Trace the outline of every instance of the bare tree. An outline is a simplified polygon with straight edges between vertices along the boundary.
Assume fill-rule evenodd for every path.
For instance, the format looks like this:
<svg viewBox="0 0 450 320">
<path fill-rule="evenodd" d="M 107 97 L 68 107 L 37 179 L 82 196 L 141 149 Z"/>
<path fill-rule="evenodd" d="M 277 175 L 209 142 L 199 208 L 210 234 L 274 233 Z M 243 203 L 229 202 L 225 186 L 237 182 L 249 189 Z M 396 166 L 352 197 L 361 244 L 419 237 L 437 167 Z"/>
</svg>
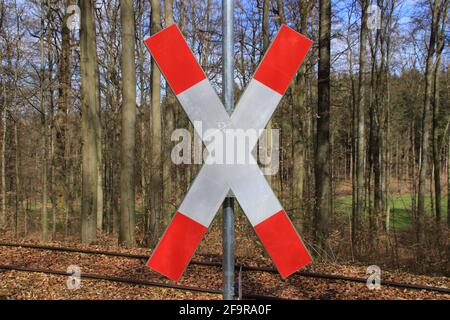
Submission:
<svg viewBox="0 0 450 320">
<path fill-rule="evenodd" d="M 355 190 L 355 197 L 353 200 L 352 223 L 352 244 L 356 251 L 358 250 L 358 246 L 360 226 L 361 217 L 363 213 L 364 205 L 364 201 L 363 197 L 364 191 L 364 176 L 365 140 L 365 95 L 364 91 L 365 85 L 365 77 L 366 53 L 368 5 L 369 4 L 367 0 L 360 0 L 361 12 L 360 40 L 359 57 L 359 83 L 357 95 L 356 112 L 356 131 L 355 148 L 356 152 L 355 167 L 355 181 L 356 185 L 352 186 Z"/>
<path fill-rule="evenodd" d="M 328 235 L 328 228 L 330 216 L 331 181 L 330 162 L 331 149 L 330 140 L 330 53 L 331 31 L 331 0 L 319 0 L 319 48 L 318 85 L 318 108 L 317 131 L 315 153 L 315 181 L 316 185 L 315 202 L 315 221 L 314 225 L 316 242 L 320 248 L 325 249 Z"/>
<path fill-rule="evenodd" d="M 294 103 L 292 111 L 292 125 L 293 129 L 292 136 L 292 168 L 293 172 L 292 177 L 292 202 L 294 210 L 300 211 L 303 203 L 302 200 L 303 199 L 305 175 L 307 171 L 305 163 L 308 136 L 307 138 L 306 133 L 305 114 L 307 114 L 308 108 L 306 101 L 307 93 L 307 71 L 308 59 L 306 59 L 301 65 L 294 83 L 294 87 L 292 91 Z M 308 33 L 308 21 L 310 17 L 313 1 L 310 0 L 306 1 L 300 1 L 300 33 L 307 35 Z"/>
<path fill-rule="evenodd" d="M 160 86 L 161 82 L 161 73 L 154 59 L 152 59 L 151 68 L 151 122 L 152 126 L 151 139 L 151 180 L 150 184 L 151 192 L 151 214 L 146 231 L 151 233 L 149 240 L 151 245 L 155 245 L 159 237 L 162 210 L 163 192 L 162 193 L 163 185 L 162 140 L 162 123 Z M 159 0 L 151 0 L 151 34 L 155 34 L 161 30 L 161 10 Z"/>
<path fill-rule="evenodd" d="M 165 142 L 164 147 L 163 176 L 163 180 L 164 188 L 163 192 L 164 204 L 162 208 L 162 229 L 166 229 L 171 220 L 172 214 L 175 207 L 173 202 L 174 190 L 174 184 L 172 180 L 172 176 L 173 168 L 171 158 L 171 145 Z M 175 112 L 176 102 L 175 97 L 170 87 L 167 85 L 166 90 L 164 114 L 164 126 L 163 124 L 164 138 L 164 142 L 170 141 L 172 132 L 175 128 Z M 165 26 L 168 27 L 174 23 L 173 10 L 173 0 L 164 0 L 164 6 Z"/>
<path fill-rule="evenodd" d="M 122 123 L 121 160 L 121 173 L 120 177 L 121 195 L 120 203 L 121 205 L 121 214 L 119 240 L 120 243 L 132 248 L 135 244 L 134 230 L 135 226 L 135 135 L 136 112 L 136 77 L 135 58 L 134 54 L 135 50 L 135 40 L 134 9 L 132 0 L 121 0 L 121 15 L 122 55 L 121 61 L 122 67 L 122 93 L 123 97 L 122 112 Z"/>
<path fill-rule="evenodd" d="M 8 126 L 7 119 L 8 108 L 7 93 L 6 72 L 6 68 L 3 67 L 3 63 L 4 53 L 8 48 L 2 45 L 0 49 L 0 62 L 2 66 L 2 100 L 1 98 L 2 106 L 2 138 L 1 161 L 2 161 L 1 168 L 1 176 L 2 198 L 2 226 L 6 228 L 7 222 L 7 203 L 6 199 L 7 195 L 6 176 L 6 149 L 7 127 Z M 3 0 L 0 3 L 0 30 L 3 30 L 4 21 L 5 17 L 5 5 Z M 3 36 L 2 31 L 0 31 L 0 36 Z M 5 43 L 3 40 L 1 44 Z"/>
<path fill-rule="evenodd" d="M 58 74 L 58 80 L 59 84 L 58 91 L 58 107 L 55 122 L 56 129 L 55 146 L 55 158 L 54 165 L 57 172 L 56 189 L 62 191 L 64 201 L 65 221 L 68 222 L 68 218 L 73 210 L 72 206 L 70 184 L 70 179 L 69 154 L 70 150 L 69 139 L 69 130 L 68 115 L 70 108 L 71 84 L 70 65 L 70 38 L 71 40 L 70 30 L 67 25 L 70 14 L 66 9 L 72 0 L 64 0 L 64 7 L 65 11 L 60 28 L 61 30 L 61 49 L 59 57 Z M 66 225 L 66 231 L 68 226 Z"/>
<path fill-rule="evenodd" d="M 445 39 L 445 33 L 448 16 L 445 12 L 448 12 L 449 0 L 445 0 L 442 4 L 444 14 L 440 14 L 440 20 L 443 22 L 438 22 L 436 33 L 436 56 L 433 74 L 433 88 L 434 94 L 432 100 L 432 146 L 433 162 L 434 176 L 435 198 L 435 218 L 437 223 L 439 224 L 441 219 L 441 162 L 442 148 L 441 146 L 443 138 L 439 134 L 440 121 L 439 117 L 440 97 L 439 98 L 440 90 L 440 80 L 439 78 L 442 53 L 444 49 Z"/>
<path fill-rule="evenodd" d="M 262 28 L 262 52 L 264 53 L 268 50 L 270 43 L 270 32 L 269 28 L 270 24 L 269 18 L 270 8 L 270 0 L 263 0 Z M 273 122 L 271 118 L 266 127 L 266 144 L 267 152 L 265 156 L 266 158 L 267 164 L 272 164 L 272 155 L 273 149 L 272 132 Z M 267 179 L 272 186 L 274 183 L 274 176 L 268 176 Z M 264 57 L 261 55 L 261 59 Z"/>
<path fill-rule="evenodd" d="M 41 23 L 40 26 L 40 37 L 39 41 L 40 45 L 40 70 L 39 74 L 40 82 L 40 107 L 42 126 L 42 153 L 43 157 L 42 178 L 43 183 L 42 194 L 41 230 L 43 240 L 47 240 L 48 236 L 48 214 L 47 210 L 48 188 L 48 142 L 47 121 L 45 101 L 45 52 L 44 44 L 45 30 L 45 2 L 42 0 L 40 10 Z"/>
<path fill-rule="evenodd" d="M 99 129 L 98 86 L 96 39 L 96 32 L 94 16 L 94 5 L 93 0 L 83 0 L 81 4 L 80 53 L 82 113 L 82 138 L 83 142 L 82 149 L 82 184 L 81 207 L 82 226 L 81 235 L 82 242 L 87 244 L 96 242 L 97 203 L 98 163 L 97 136 L 97 130 Z"/>
<path fill-rule="evenodd" d="M 2 195 L 2 225 L 5 226 L 7 225 L 7 200 L 6 171 L 6 148 L 7 128 L 8 124 L 7 120 L 7 116 L 8 110 L 7 111 L 6 84 L 6 80 L 3 80 L 2 87 L 2 129 L 2 145 L 1 156 L 2 160 L 1 173 Z"/>
<path fill-rule="evenodd" d="M 447 130 L 447 176 L 447 226 L 450 228 L 450 182 L 450 161 L 448 160 L 450 157 L 450 130 Z"/>
<path fill-rule="evenodd" d="M 431 17 L 432 15 L 430 34 L 427 54 L 426 58 L 425 79 L 425 90 L 423 108 L 421 127 L 421 137 L 419 161 L 418 193 L 417 210 L 417 240 L 419 244 L 419 259 L 422 254 L 422 246 L 424 239 L 423 226 L 424 228 L 425 208 L 425 191 L 426 176 L 428 164 L 429 148 L 429 141 L 431 125 L 431 106 L 433 83 L 434 58 L 436 51 L 436 39 L 438 35 L 438 31 L 440 12 L 441 0 L 434 0 L 431 4 Z"/>
</svg>

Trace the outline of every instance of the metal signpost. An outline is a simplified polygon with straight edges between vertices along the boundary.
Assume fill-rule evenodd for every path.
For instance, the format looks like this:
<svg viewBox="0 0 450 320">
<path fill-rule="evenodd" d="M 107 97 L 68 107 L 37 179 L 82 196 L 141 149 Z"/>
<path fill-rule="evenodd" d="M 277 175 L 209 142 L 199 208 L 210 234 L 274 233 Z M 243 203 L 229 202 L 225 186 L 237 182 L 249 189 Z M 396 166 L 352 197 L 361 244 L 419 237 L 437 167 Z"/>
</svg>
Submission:
<svg viewBox="0 0 450 320">
<path fill-rule="evenodd" d="M 251 152 L 259 138 L 312 44 L 310 40 L 283 24 L 231 115 L 233 107 L 233 34 L 232 25 L 233 5 L 232 0 L 223 0 L 224 20 L 224 48 L 223 95 L 225 108 L 176 25 L 172 25 L 147 39 L 145 43 L 197 132 L 205 144 L 209 154 L 172 220 L 149 260 L 147 265 L 154 270 L 176 281 L 181 277 L 191 258 L 222 203 L 224 210 L 223 226 L 224 234 L 224 299 L 234 299 L 234 232 L 233 199 L 228 197 L 230 188 L 283 278 L 287 277 L 307 264 L 311 262 L 311 257 L 287 215 L 264 176 Z M 252 130 L 257 133 L 254 139 L 240 141 L 244 145 L 246 163 L 231 163 L 215 162 L 212 155 L 215 151 L 211 145 L 211 138 L 219 135 L 226 136 L 230 132 L 247 132 Z M 230 153 L 227 140 L 226 154 Z"/>
<path fill-rule="evenodd" d="M 234 45 L 233 21 L 234 13 L 234 0 L 222 0 L 223 24 L 222 28 L 223 32 L 223 100 L 227 113 L 231 115 L 234 105 L 234 63 L 233 59 Z M 224 201 L 223 210 L 223 261 L 224 283 L 224 300 L 234 300 L 234 210 L 233 205 L 235 200 L 229 195 Z"/>
</svg>

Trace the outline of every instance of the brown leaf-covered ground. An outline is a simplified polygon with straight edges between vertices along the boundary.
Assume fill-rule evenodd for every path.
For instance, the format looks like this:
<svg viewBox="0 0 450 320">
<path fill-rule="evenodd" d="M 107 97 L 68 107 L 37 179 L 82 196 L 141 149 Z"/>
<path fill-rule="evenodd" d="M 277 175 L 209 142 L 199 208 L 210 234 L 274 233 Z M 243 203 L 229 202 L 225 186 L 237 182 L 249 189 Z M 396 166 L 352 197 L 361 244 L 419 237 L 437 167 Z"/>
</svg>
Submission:
<svg viewBox="0 0 450 320">
<path fill-rule="evenodd" d="M 221 299 L 221 295 L 200 293 L 98 280 L 81 279 L 81 288 L 77 290 L 68 289 L 66 283 L 67 277 L 47 274 L 0 270 L 0 298 L 7 299 Z M 275 296 L 290 299 L 450 299 L 450 295 L 433 292 L 394 288 L 383 286 L 378 290 L 369 290 L 365 284 L 342 281 L 333 281 L 294 275 L 283 281 L 278 274 L 251 271 L 242 273 L 242 288 L 244 293 Z M 68 266 L 75 265 L 80 267 L 82 273 L 97 274 L 169 283 L 170 281 L 147 268 L 143 260 L 74 253 L 56 252 L 23 248 L 0 247 L 0 265 L 16 265 L 32 268 L 46 268 L 54 270 L 66 271 Z M 190 265 L 179 282 L 184 285 L 218 289 L 222 286 L 222 274 L 220 268 Z M 449 277 L 440 277 L 420 276 L 406 273 L 382 270 L 381 279 L 449 288 L 450 281 Z M 305 271 L 361 277 L 366 277 L 366 266 L 360 265 L 332 264 L 316 262 L 306 267 Z M 150 255 L 150 250 L 142 248 L 127 249 L 119 247 L 105 238 L 101 245 L 91 246 L 80 245 L 73 241 L 49 242 L 45 245 L 63 246 Z M 212 259 L 220 262 L 220 256 L 216 253 L 219 248 L 203 243 L 194 258 L 199 260 Z M 270 259 L 261 254 L 251 258 L 238 255 L 237 261 L 246 265 L 271 266 Z M 10 237 L 0 237 L 1 242 L 11 241 Z M 26 243 L 43 244 L 42 242 L 27 240 Z"/>
</svg>

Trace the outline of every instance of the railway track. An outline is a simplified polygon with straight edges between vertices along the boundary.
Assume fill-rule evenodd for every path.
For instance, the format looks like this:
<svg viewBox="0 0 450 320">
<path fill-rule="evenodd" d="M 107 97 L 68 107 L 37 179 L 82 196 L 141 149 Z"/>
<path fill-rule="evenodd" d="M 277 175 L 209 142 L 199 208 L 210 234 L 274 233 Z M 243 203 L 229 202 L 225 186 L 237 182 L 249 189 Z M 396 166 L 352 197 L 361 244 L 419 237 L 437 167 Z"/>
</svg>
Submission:
<svg viewBox="0 0 450 320">
<path fill-rule="evenodd" d="M 0 246 L 7 247 L 27 248 L 31 249 L 88 254 L 143 260 L 147 260 L 149 256 L 135 254 L 98 250 L 82 249 L 78 248 L 62 247 L 28 244 L 12 243 L 0 242 Z M 328 280 L 333 281 L 343 281 L 357 283 L 366 283 L 367 279 L 363 278 L 350 276 L 301 271 L 294 274 L 298 276 Z M 385 286 L 404 289 L 415 290 L 422 290 L 450 294 L 450 289 L 441 287 L 435 287 L 426 285 L 406 283 L 386 280 L 381 280 L 380 284 Z M 141 285 L 147 285 L 176 286 L 181 290 L 194 291 L 202 288 L 191 287 L 153 282 L 142 280 L 133 280 L 128 279 L 133 284 L 140 284 L 136 282 L 142 281 Z M 273 273 L 278 273 L 276 269 L 267 267 L 256 267 L 245 265 L 241 265 L 237 264 L 235 268 L 244 271 L 262 272 Z M 7 270 L 13 270 L 13 267 L 18 267 L 14 270 L 30 272 L 41 272 L 46 273 L 57 272 L 54 274 L 68 275 L 65 271 L 46 270 L 50 272 L 40 271 L 33 271 L 41 269 L 34 269 L 17 266 L 0 266 L 0 269 Z M 222 267 L 222 263 L 211 261 L 192 260 L 190 264 L 199 266 Z M 92 279 L 99 279 L 108 280 L 107 278 L 115 279 L 109 281 L 126 282 L 127 279 L 123 278 L 110 277 L 99 275 L 95 275 L 83 274 L 83 277 L 88 278 L 92 275 Z M 258 299 L 275 299 L 278 297 L 269 296 L 247 295 L 243 295 L 243 299 L 252 297 Z M 221 293 L 220 289 L 205 289 L 211 292 L 203 291 L 206 293 Z"/>
<path fill-rule="evenodd" d="M 128 278 L 86 273 L 83 273 L 79 276 L 84 279 L 88 279 L 99 280 L 123 283 L 129 284 L 155 287 L 173 289 L 185 291 L 214 294 L 222 294 L 222 289 L 207 288 L 174 284 L 138 279 L 132 279 Z M 60 276 L 71 276 L 72 274 L 64 271 L 39 268 L 32 268 L 14 265 L 0 265 L 0 271 L 14 271 L 34 273 L 41 273 Z M 242 294 L 241 298 L 244 299 L 273 300 L 283 300 L 285 299 L 273 296 L 253 294 Z"/>
</svg>

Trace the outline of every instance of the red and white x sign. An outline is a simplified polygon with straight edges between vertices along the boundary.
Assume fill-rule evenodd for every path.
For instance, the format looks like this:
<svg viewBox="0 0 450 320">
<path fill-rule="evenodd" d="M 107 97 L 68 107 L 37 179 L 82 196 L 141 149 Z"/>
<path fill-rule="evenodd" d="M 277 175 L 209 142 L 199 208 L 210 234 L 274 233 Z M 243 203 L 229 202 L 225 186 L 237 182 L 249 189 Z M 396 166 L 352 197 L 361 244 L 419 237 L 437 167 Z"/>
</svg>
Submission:
<svg viewBox="0 0 450 320">
<path fill-rule="evenodd" d="M 283 278 L 288 276 L 312 261 L 311 257 L 256 162 L 245 164 L 209 164 L 207 158 L 204 164 L 152 255 L 146 265 L 173 280 L 178 280 L 182 274 L 227 194 L 231 188 L 239 203 Z M 193 123 L 198 121 L 202 122 L 202 130 L 195 129 L 205 143 L 209 138 L 201 134 L 213 130 L 238 129 L 255 129 L 261 134 L 262 130 L 267 124 L 313 42 L 287 26 L 282 26 L 239 101 L 230 118 L 216 93 L 176 25 L 172 25 L 147 39 L 145 43 L 188 116 Z M 251 141 L 250 151 L 257 141 Z"/>
</svg>

